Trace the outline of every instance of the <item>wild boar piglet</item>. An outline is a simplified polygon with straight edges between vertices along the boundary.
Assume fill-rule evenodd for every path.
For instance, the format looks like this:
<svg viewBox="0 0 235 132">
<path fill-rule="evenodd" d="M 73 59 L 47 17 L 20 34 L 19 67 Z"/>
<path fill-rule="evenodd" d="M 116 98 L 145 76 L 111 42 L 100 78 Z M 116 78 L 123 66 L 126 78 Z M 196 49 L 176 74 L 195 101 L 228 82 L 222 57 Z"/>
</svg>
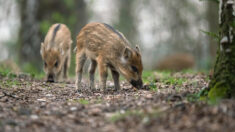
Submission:
<svg viewBox="0 0 235 132">
<path fill-rule="evenodd" d="M 81 84 L 83 68 L 85 62 L 88 57 L 91 61 L 89 69 L 89 79 L 90 81 L 89 86 L 92 91 L 95 87 L 94 80 L 94 75 L 97 65 L 99 72 L 100 80 L 99 87 L 105 91 L 106 87 L 106 82 L 108 74 L 108 69 L 110 69 L 112 74 L 113 80 L 114 80 L 115 90 L 120 90 L 119 78 L 119 74 L 122 74 L 126 79 L 129 82 L 136 88 L 141 88 L 143 85 L 142 78 L 142 74 L 143 68 L 140 51 L 138 45 L 134 49 L 130 47 L 130 45 L 128 41 L 123 34 L 109 25 L 102 23 L 90 23 L 83 27 L 77 37 L 76 63 L 76 72 L 77 76 L 76 81 L 76 85 L 77 89 L 82 89 Z"/>
<path fill-rule="evenodd" d="M 72 42 L 70 30 L 68 29 L 66 25 L 57 23 L 59 24 L 54 24 L 50 27 L 48 32 L 45 38 L 44 42 L 41 43 L 41 48 L 40 53 L 44 64 L 44 68 L 43 68 L 46 75 L 47 82 L 56 82 L 60 80 L 61 80 L 62 76 L 65 80 L 67 77 L 67 73 L 70 66 L 71 50 L 71 46 Z"/>
</svg>

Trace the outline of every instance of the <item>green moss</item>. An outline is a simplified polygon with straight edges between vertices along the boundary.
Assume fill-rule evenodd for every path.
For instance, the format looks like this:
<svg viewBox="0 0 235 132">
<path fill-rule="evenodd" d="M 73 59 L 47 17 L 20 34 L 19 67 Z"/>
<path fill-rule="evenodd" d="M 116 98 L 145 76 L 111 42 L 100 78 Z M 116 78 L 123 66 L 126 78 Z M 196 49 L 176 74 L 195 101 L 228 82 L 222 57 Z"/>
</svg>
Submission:
<svg viewBox="0 0 235 132">
<path fill-rule="evenodd" d="M 7 69 L 0 67 L 0 76 L 6 77 L 8 74 L 9 72 L 10 74 L 10 70 L 8 69 Z"/>
<path fill-rule="evenodd" d="M 89 104 L 89 100 L 84 99 L 80 99 L 77 101 L 81 104 L 85 105 Z"/>
<path fill-rule="evenodd" d="M 12 88 L 14 86 L 20 85 L 21 83 L 19 81 L 15 80 L 5 80 L 7 81 L 0 82 L 0 87 L 7 88 Z"/>
<path fill-rule="evenodd" d="M 183 83 L 187 81 L 187 79 L 183 78 L 167 77 L 169 78 L 165 78 L 161 79 L 162 82 L 168 85 L 177 85 L 181 86 Z"/>
<path fill-rule="evenodd" d="M 150 90 L 154 91 L 158 91 L 158 89 L 155 83 L 151 82 L 149 85 Z"/>
<path fill-rule="evenodd" d="M 70 102 L 79 103 L 83 105 L 86 105 L 90 103 L 89 100 L 87 100 L 82 98 L 80 99 L 69 99 L 68 101 Z"/>
<path fill-rule="evenodd" d="M 142 76 L 143 81 L 146 83 L 152 82 L 150 81 L 153 80 L 154 76 L 154 71 L 143 71 Z"/>
<path fill-rule="evenodd" d="M 17 77 L 18 76 L 14 73 L 11 73 L 11 72 L 7 74 L 8 78 L 12 79 Z"/>
<path fill-rule="evenodd" d="M 217 82 L 214 87 L 211 88 L 208 94 L 208 96 L 211 101 L 215 101 L 219 100 L 223 98 L 226 98 L 227 96 L 227 92 L 229 88 L 228 84 L 227 84 L 224 82 Z"/>
</svg>

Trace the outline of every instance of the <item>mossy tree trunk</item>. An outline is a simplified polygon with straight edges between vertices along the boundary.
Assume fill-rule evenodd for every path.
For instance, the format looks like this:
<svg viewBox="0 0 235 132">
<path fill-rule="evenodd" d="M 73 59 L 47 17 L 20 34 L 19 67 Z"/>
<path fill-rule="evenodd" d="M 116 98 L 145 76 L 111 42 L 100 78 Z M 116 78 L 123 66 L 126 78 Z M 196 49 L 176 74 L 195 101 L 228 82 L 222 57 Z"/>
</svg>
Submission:
<svg viewBox="0 0 235 132">
<path fill-rule="evenodd" d="M 209 99 L 230 98 L 235 97 L 235 38 L 234 34 L 235 22 L 235 14 L 234 10 L 235 6 L 234 0 L 220 0 L 219 22 L 220 28 L 220 41 L 219 46 L 217 52 L 217 59 L 214 68 L 214 74 L 212 79 L 209 85 L 209 91 L 208 95 Z"/>
</svg>

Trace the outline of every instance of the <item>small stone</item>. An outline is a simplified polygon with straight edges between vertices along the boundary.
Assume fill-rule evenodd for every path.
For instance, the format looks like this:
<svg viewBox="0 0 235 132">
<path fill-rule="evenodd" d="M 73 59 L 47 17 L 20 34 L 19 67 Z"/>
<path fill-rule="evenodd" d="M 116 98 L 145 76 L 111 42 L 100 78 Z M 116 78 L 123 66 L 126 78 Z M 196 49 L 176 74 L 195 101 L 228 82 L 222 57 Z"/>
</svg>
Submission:
<svg viewBox="0 0 235 132">
<path fill-rule="evenodd" d="M 49 97 L 54 96 L 51 94 L 47 94 L 44 96 Z"/>
<path fill-rule="evenodd" d="M 46 102 L 46 99 L 42 98 L 41 99 L 37 99 L 37 101 L 42 102 Z"/>
<path fill-rule="evenodd" d="M 76 111 L 77 109 L 77 107 L 71 107 L 70 110 L 72 111 Z"/>
<path fill-rule="evenodd" d="M 152 99 L 153 98 L 152 94 L 147 94 L 146 97 L 148 99 Z"/>
<path fill-rule="evenodd" d="M 31 115 L 30 118 L 34 120 L 38 119 L 39 117 L 36 115 Z"/>
<path fill-rule="evenodd" d="M 123 114 L 125 113 L 125 110 L 121 109 L 123 110 L 120 110 L 120 113 Z"/>
<path fill-rule="evenodd" d="M 96 116 L 100 114 L 102 112 L 101 109 L 97 108 L 94 108 L 92 109 L 88 112 L 90 116 L 91 115 Z"/>
<path fill-rule="evenodd" d="M 149 122 L 149 117 L 144 117 L 142 121 L 144 124 Z"/>
</svg>

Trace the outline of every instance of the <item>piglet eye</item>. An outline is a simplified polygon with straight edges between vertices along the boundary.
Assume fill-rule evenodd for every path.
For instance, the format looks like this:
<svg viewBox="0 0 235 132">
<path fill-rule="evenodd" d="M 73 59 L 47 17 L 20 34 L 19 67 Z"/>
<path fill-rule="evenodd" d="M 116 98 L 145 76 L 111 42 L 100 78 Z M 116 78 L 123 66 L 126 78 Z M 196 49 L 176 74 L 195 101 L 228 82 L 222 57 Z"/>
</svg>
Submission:
<svg viewBox="0 0 235 132">
<path fill-rule="evenodd" d="M 133 72 L 137 72 L 138 74 L 138 70 L 135 66 L 131 66 Z"/>
<path fill-rule="evenodd" d="M 56 67 L 58 67 L 58 61 L 55 61 L 57 62 L 53 65 Z"/>
<path fill-rule="evenodd" d="M 47 63 L 45 61 L 44 63 L 44 67 L 47 67 Z"/>
</svg>

